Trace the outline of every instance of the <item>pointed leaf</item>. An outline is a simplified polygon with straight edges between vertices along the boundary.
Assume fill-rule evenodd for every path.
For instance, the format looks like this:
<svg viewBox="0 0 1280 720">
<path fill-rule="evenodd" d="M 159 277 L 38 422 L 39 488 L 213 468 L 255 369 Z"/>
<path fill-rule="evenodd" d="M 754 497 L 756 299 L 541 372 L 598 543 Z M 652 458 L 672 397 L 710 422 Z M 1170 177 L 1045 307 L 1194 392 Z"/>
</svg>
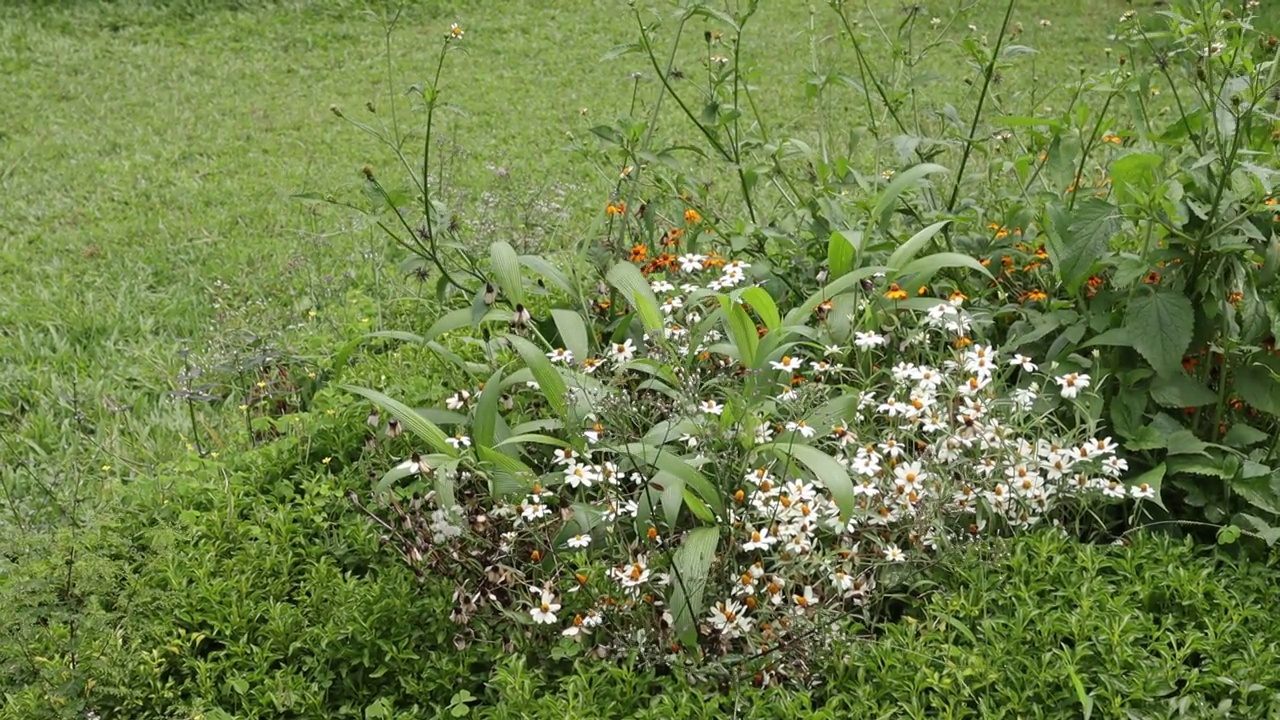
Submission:
<svg viewBox="0 0 1280 720">
<path fill-rule="evenodd" d="M 551 314 L 561 339 L 565 347 L 573 353 L 575 360 L 581 361 L 590 357 L 590 345 L 587 327 L 581 316 L 576 312 L 566 309 L 552 309 Z"/>
<path fill-rule="evenodd" d="M 1159 375 L 1173 376 L 1182 373 L 1181 361 L 1191 341 L 1194 328 L 1194 314 L 1190 299 L 1181 293 L 1173 290 L 1165 290 L 1140 295 L 1131 301 L 1125 313 L 1124 323 L 1134 347 Z"/>
<path fill-rule="evenodd" d="M 663 322 L 658 303 L 648 282 L 638 268 L 629 263 L 621 262 L 612 267 L 607 275 L 607 280 L 637 312 L 646 331 L 652 333 L 663 329 Z"/>
<path fill-rule="evenodd" d="M 504 241 L 496 241 L 490 245 L 490 258 L 491 268 L 500 287 L 508 300 L 513 306 L 524 302 L 520 260 L 514 248 L 508 243 Z"/>
<path fill-rule="evenodd" d="M 452 458 L 458 456 L 458 450 L 447 442 L 448 436 L 437 426 L 412 408 L 378 391 L 355 386 L 343 385 L 342 389 L 364 397 L 385 410 L 398 419 L 408 430 L 428 443 L 432 449 L 441 454 Z"/>
<path fill-rule="evenodd" d="M 697 647 L 697 624 L 703 611 L 703 597 L 711 566 L 714 560 L 719 539 L 719 530 L 715 528 L 698 528 L 689 532 L 673 558 L 673 572 L 672 594 L 668 604 L 674 616 L 674 628 L 682 643 L 689 647 Z"/>
<path fill-rule="evenodd" d="M 918 185 L 922 179 L 931 174 L 942 172 L 947 172 L 947 168 L 938 164 L 924 163 L 910 168 L 895 176 L 877 201 L 872 213 L 873 220 L 882 225 L 887 221 L 889 214 L 896 205 L 900 195 Z"/>
<path fill-rule="evenodd" d="M 930 225 L 922 229 L 893 251 L 886 264 L 895 270 L 900 270 L 916 256 L 932 239 L 943 228 L 951 221 L 944 220 Z"/>
<path fill-rule="evenodd" d="M 840 510 L 842 521 L 847 521 L 855 509 L 856 497 L 853 484 L 845 468 L 838 463 L 833 457 L 814 447 L 802 444 L 777 442 L 762 447 L 767 447 L 782 455 L 790 457 L 808 468 L 815 478 L 831 492 L 833 499 Z"/>
<path fill-rule="evenodd" d="M 539 386 L 541 393 L 558 417 L 565 419 L 568 413 L 567 386 L 562 376 L 541 349 L 528 340 L 518 336 L 509 336 L 508 340 L 520 355 L 528 367 Z"/>
<path fill-rule="evenodd" d="M 776 304 L 773 299 L 763 287 L 754 286 L 744 290 L 741 295 L 742 299 L 751 306 L 769 331 L 777 329 L 781 324 L 781 318 Z"/>
</svg>

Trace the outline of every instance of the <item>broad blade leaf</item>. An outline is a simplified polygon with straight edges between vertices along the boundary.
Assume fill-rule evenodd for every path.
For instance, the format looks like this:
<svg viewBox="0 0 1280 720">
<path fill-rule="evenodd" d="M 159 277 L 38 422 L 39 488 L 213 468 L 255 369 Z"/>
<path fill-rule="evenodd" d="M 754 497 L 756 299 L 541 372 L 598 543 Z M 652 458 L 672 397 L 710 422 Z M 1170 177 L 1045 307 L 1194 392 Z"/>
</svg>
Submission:
<svg viewBox="0 0 1280 720">
<path fill-rule="evenodd" d="M 554 309 L 550 311 L 558 332 L 565 347 L 572 352 L 576 360 L 581 361 L 590 357 L 590 342 L 586 325 L 579 313 L 565 309 Z"/>
<path fill-rule="evenodd" d="M 490 256 L 491 268 L 502 290 L 512 305 L 520 304 L 524 302 L 520 260 L 514 248 L 508 243 L 504 241 L 496 241 L 490 245 Z"/>
<path fill-rule="evenodd" d="M 659 305 L 648 282 L 638 268 L 629 263 L 621 262 L 610 269 L 607 275 L 608 282 L 617 289 L 638 314 L 644 327 L 647 332 L 657 332 L 663 328 L 662 316 L 659 311 Z"/>
<path fill-rule="evenodd" d="M 344 390 L 364 397 L 385 410 L 395 417 L 410 431 L 425 441 L 437 452 L 452 458 L 458 456 L 458 451 L 446 441 L 448 436 L 437 426 L 412 408 L 376 390 L 348 385 L 342 385 Z"/>
<path fill-rule="evenodd" d="M 1173 376 L 1182 372 L 1181 361 L 1191 341 L 1194 328 L 1194 313 L 1190 300 L 1179 291 L 1165 290 L 1137 296 L 1131 301 L 1125 313 L 1124 324 L 1134 347 L 1161 376 Z"/>
<path fill-rule="evenodd" d="M 715 528 L 698 528 L 689 532 L 673 558 L 674 579 L 669 605 L 674 617 L 674 628 L 678 636 L 687 647 L 695 647 L 697 642 L 697 622 L 703 611 L 703 596 L 711 566 L 714 560 L 719 538 L 719 530 Z"/>
</svg>

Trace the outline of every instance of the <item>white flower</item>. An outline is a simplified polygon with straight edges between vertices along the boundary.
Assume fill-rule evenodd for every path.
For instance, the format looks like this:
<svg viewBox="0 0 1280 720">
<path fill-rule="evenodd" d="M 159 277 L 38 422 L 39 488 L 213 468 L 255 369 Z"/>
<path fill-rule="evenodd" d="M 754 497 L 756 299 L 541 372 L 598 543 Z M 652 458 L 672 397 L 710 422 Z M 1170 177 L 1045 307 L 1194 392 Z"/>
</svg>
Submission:
<svg viewBox="0 0 1280 720">
<path fill-rule="evenodd" d="M 591 487 L 599 478 L 599 474 L 593 466 L 575 463 L 566 467 L 564 474 L 566 484 L 574 488 L 583 487 Z"/>
<path fill-rule="evenodd" d="M 684 272 L 693 272 L 702 270 L 705 256 L 694 254 L 686 254 L 679 257 L 677 260 L 680 264 L 681 268 Z"/>
<path fill-rule="evenodd" d="M 792 599 L 798 609 L 802 611 L 816 605 L 819 601 L 818 597 L 814 594 L 812 586 L 805 586 L 802 593 L 797 595 L 793 595 Z"/>
<path fill-rule="evenodd" d="M 1060 393 L 1063 398 L 1074 398 L 1078 396 L 1080 390 L 1089 387 L 1091 380 L 1089 375 L 1085 374 L 1069 373 L 1069 374 L 1055 378 L 1055 382 L 1059 384 L 1061 389 Z"/>
<path fill-rule="evenodd" d="M 663 280 L 657 280 L 652 282 L 651 283 L 651 288 L 655 293 L 672 292 L 676 287 L 670 282 Z"/>
<path fill-rule="evenodd" d="M 591 543 L 592 539 L 590 535 L 583 535 L 579 534 L 569 538 L 566 543 L 571 548 L 575 548 L 579 549 L 588 547 Z"/>
<path fill-rule="evenodd" d="M 884 548 L 883 553 L 885 557 L 889 562 L 896 563 L 900 563 L 906 561 L 906 556 L 904 551 L 894 544 L 890 544 Z"/>
<path fill-rule="evenodd" d="M 1021 354 L 1015 354 L 1008 364 L 1011 366 L 1019 366 L 1023 370 L 1027 372 L 1035 372 L 1037 369 L 1037 365 L 1028 357 Z"/>
<path fill-rule="evenodd" d="M 557 621 L 555 613 L 561 608 L 560 604 L 556 602 L 553 594 L 545 590 L 534 590 L 540 596 L 535 602 L 531 614 L 533 621 L 537 624 L 553 624 Z"/>
<path fill-rule="evenodd" d="M 446 442 L 456 449 L 460 449 L 464 447 L 470 447 L 472 443 L 471 439 L 467 435 L 457 434 L 454 436 L 446 439 Z"/>
<path fill-rule="evenodd" d="M 855 346 L 864 350 L 885 344 L 886 340 L 885 337 L 873 331 L 866 332 L 855 332 Z"/>
<path fill-rule="evenodd" d="M 679 296 L 671 296 L 663 301 L 661 306 L 663 311 L 668 315 L 683 307 L 683 299 Z"/>
<path fill-rule="evenodd" d="M 811 438 L 816 434 L 816 430 L 802 421 L 790 421 L 785 426 L 788 431 L 798 432 L 805 438 Z"/>
<path fill-rule="evenodd" d="M 768 443 L 773 438 L 773 428 L 768 422 L 761 422 L 754 428 L 754 441 L 756 445 Z"/>
<path fill-rule="evenodd" d="M 639 559 L 628 566 L 622 566 L 616 567 L 610 570 L 610 574 L 625 588 L 629 589 L 634 588 L 648 581 L 651 574 L 643 559 Z"/>
<path fill-rule="evenodd" d="M 636 349 L 632 340 L 628 338 L 622 343 L 613 343 L 610 349 L 610 356 L 615 363 L 622 364 L 630 361 L 634 358 Z"/>
<path fill-rule="evenodd" d="M 471 395 L 467 390 L 460 390 L 446 400 L 446 407 L 450 410 L 459 410 L 465 407 Z"/>
<path fill-rule="evenodd" d="M 1130 490 L 1131 496 L 1136 499 L 1150 499 L 1156 496 L 1155 488 L 1145 482 L 1139 485 L 1131 487 Z"/>
<path fill-rule="evenodd" d="M 686 283 L 681 285 L 680 289 L 685 293 L 689 294 L 698 292 L 700 288 L 697 284 Z"/>
<path fill-rule="evenodd" d="M 722 414 L 724 408 L 723 405 L 713 400 L 704 400 L 699 403 L 699 409 L 704 413 L 718 416 Z"/>
<path fill-rule="evenodd" d="M 409 459 L 396 466 L 397 469 L 405 469 L 411 474 L 415 475 L 420 473 L 423 469 L 429 469 L 416 452 Z"/>
<path fill-rule="evenodd" d="M 758 550 L 768 550 L 780 539 L 776 536 L 770 535 L 767 528 L 762 530 L 750 530 L 750 537 L 751 539 L 743 544 L 742 549 L 747 552 Z"/>
<path fill-rule="evenodd" d="M 1102 490 L 1103 495 L 1113 498 L 1120 499 L 1126 497 L 1126 490 L 1123 484 L 1118 480 L 1113 479 L 1109 481 L 1103 481 Z"/>
<path fill-rule="evenodd" d="M 750 631 L 752 623 L 745 615 L 745 607 L 733 599 L 715 603 L 708 621 L 727 638 L 733 638 L 744 632 Z"/>
<path fill-rule="evenodd" d="M 592 374 L 596 370 L 603 365 L 603 361 L 598 358 L 591 357 L 584 359 L 581 363 L 581 368 L 585 374 Z"/>
<path fill-rule="evenodd" d="M 1035 385 L 1034 383 L 1030 388 L 1020 388 L 1015 390 L 1012 395 L 1013 402 L 1018 409 L 1025 412 L 1030 410 L 1033 406 L 1038 397 Z"/>
<path fill-rule="evenodd" d="M 777 370 L 782 370 L 790 372 L 797 370 L 803 366 L 803 361 L 800 357 L 785 356 L 779 361 L 770 361 L 770 366 Z"/>
<path fill-rule="evenodd" d="M 546 355 L 551 361 L 556 363 L 571 364 L 573 360 L 573 353 L 567 349 L 561 348 L 557 348 Z"/>
<path fill-rule="evenodd" d="M 900 464 L 894 468 L 895 482 L 900 485 L 904 486 L 910 490 L 918 491 L 923 487 L 922 483 L 928 476 L 921 467 L 919 463 L 910 462 Z"/>
</svg>

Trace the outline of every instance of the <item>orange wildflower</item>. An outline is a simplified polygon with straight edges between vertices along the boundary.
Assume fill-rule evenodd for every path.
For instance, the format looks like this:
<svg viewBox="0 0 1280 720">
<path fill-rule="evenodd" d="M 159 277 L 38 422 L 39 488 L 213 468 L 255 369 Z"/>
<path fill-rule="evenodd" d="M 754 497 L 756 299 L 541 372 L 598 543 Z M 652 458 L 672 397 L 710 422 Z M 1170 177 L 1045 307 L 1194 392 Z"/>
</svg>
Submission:
<svg viewBox="0 0 1280 720">
<path fill-rule="evenodd" d="M 606 208 L 606 215 L 612 216 L 625 214 L 626 210 L 626 205 L 625 201 L 618 201 L 609 203 Z"/>
<path fill-rule="evenodd" d="M 723 256 L 715 252 L 710 252 L 702 264 L 706 268 L 723 267 L 726 263 L 726 258 Z"/>
<path fill-rule="evenodd" d="M 957 289 L 950 294 L 948 299 L 953 302 L 957 300 L 967 300 L 969 297 Z"/>
<path fill-rule="evenodd" d="M 684 230 L 676 228 L 667 231 L 663 235 L 660 242 L 663 247 L 670 247 L 679 244 L 683 231 Z"/>
<path fill-rule="evenodd" d="M 1119 144 L 1123 141 L 1119 136 L 1112 133 L 1106 133 L 1102 138 L 1102 142 L 1107 143 L 1115 144 Z"/>
<path fill-rule="evenodd" d="M 1038 289 L 1034 289 L 1025 294 L 1024 301 L 1029 302 L 1037 302 L 1047 300 L 1048 297 L 1046 293 Z"/>
<path fill-rule="evenodd" d="M 642 244 L 637 244 L 631 248 L 629 258 L 632 263 L 642 263 L 648 258 L 648 247 Z"/>
<path fill-rule="evenodd" d="M 702 216 L 694 208 L 689 208 L 684 211 L 684 219 L 687 225 L 692 225 L 702 222 Z"/>
<path fill-rule="evenodd" d="M 900 287 L 896 282 L 890 285 L 889 290 L 885 293 L 885 297 L 891 300 L 904 300 L 908 298 L 908 293 L 900 288 Z"/>
<path fill-rule="evenodd" d="M 1161 280 L 1161 276 L 1159 272 L 1151 271 L 1144 278 L 1143 282 L 1150 285 L 1159 284 Z"/>
</svg>

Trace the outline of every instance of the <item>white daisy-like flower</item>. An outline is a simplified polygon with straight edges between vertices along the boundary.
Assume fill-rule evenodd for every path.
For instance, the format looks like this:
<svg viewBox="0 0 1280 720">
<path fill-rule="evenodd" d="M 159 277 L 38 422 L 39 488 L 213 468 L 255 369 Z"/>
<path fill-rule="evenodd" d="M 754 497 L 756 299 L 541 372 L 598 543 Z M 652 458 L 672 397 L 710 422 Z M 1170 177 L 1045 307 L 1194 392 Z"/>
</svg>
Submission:
<svg viewBox="0 0 1280 720">
<path fill-rule="evenodd" d="M 668 281 L 662 280 L 656 280 L 649 283 L 654 293 L 672 292 L 676 287 Z"/>
<path fill-rule="evenodd" d="M 459 390 L 453 395 L 446 399 L 446 405 L 447 409 L 455 411 L 460 410 L 466 407 L 468 401 L 472 394 L 465 390 Z"/>
<path fill-rule="evenodd" d="M 1090 386 L 1091 380 L 1090 376 L 1086 374 L 1074 373 L 1070 373 L 1055 378 L 1055 382 L 1059 383 L 1061 396 L 1065 398 L 1074 398 L 1078 396 L 1079 391 Z"/>
<path fill-rule="evenodd" d="M 803 358 L 788 356 L 784 356 L 780 361 L 770 361 L 770 366 L 777 370 L 782 370 L 790 372 L 800 369 L 803 365 Z"/>
<path fill-rule="evenodd" d="M 592 357 L 584 359 L 581 363 L 581 368 L 584 373 L 591 374 L 604 364 L 603 360 Z"/>
<path fill-rule="evenodd" d="M 1155 498 L 1156 495 L 1155 488 L 1145 482 L 1141 484 L 1130 488 L 1130 494 L 1135 499 L 1150 499 Z"/>
<path fill-rule="evenodd" d="M 460 449 L 465 447 L 469 448 L 472 443 L 471 439 L 467 436 L 462 434 L 456 434 L 455 436 L 446 438 L 446 442 L 456 449 Z"/>
<path fill-rule="evenodd" d="M 704 413 L 717 416 L 721 415 L 724 409 L 724 406 L 714 400 L 709 399 L 699 402 L 699 410 Z"/>
<path fill-rule="evenodd" d="M 557 620 L 555 613 L 560 610 L 561 606 L 556 600 L 555 596 L 550 592 L 545 590 L 536 589 L 535 592 L 538 596 L 531 611 L 532 620 L 537 624 L 554 624 Z"/>
<path fill-rule="evenodd" d="M 561 348 L 557 348 L 548 353 L 547 352 L 547 357 L 554 363 L 571 364 L 573 361 L 573 353 L 567 349 Z"/>
<path fill-rule="evenodd" d="M 802 593 L 793 595 L 792 599 L 798 609 L 802 611 L 814 607 L 818 604 L 819 599 L 814 593 L 812 586 L 804 586 Z"/>
<path fill-rule="evenodd" d="M 811 438 L 816 434 L 816 430 L 801 419 L 800 421 L 789 421 L 785 426 L 788 431 L 797 432 L 805 438 Z"/>
<path fill-rule="evenodd" d="M 1014 366 L 1021 367 L 1022 370 L 1026 372 L 1035 372 L 1037 369 L 1037 365 L 1033 362 L 1031 358 L 1021 354 L 1015 354 L 1009 362 L 1009 366 Z"/>
<path fill-rule="evenodd" d="M 906 558 L 905 552 L 895 544 L 890 544 L 882 551 L 886 560 L 892 563 L 900 563 L 905 562 Z"/>
<path fill-rule="evenodd" d="M 413 453 L 410 458 L 397 465 L 396 468 L 406 470 L 413 475 L 417 475 L 425 469 L 429 469 L 417 453 Z"/>
<path fill-rule="evenodd" d="M 590 535 L 579 534 L 571 537 L 566 541 L 567 546 L 571 548 L 580 549 L 588 547 L 591 543 L 592 539 Z"/>
<path fill-rule="evenodd" d="M 705 256 L 694 254 L 686 254 L 681 256 L 677 259 L 683 272 L 695 272 L 703 269 L 703 264 L 706 259 Z"/>
<path fill-rule="evenodd" d="M 862 332 L 855 332 L 855 346 L 861 349 L 865 350 L 884 345 L 886 341 L 885 337 L 873 331 Z"/>
<path fill-rule="evenodd" d="M 612 343 L 610 349 L 610 356 L 613 361 L 618 364 L 622 364 L 631 361 L 635 356 L 636 348 L 631 338 L 627 338 L 623 343 Z"/>
<path fill-rule="evenodd" d="M 661 307 L 664 312 L 669 315 L 682 308 L 684 304 L 683 299 L 679 296 L 672 296 L 665 299 L 662 304 Z"/>
<path fill-rule="evenodd" d="M 749 540 L 743 543 L 742 548 L 744 551 L 749 552 L 756 550 L 767 550 L 779 541 L 779 537 L 770 534 L 769 530 L 767 528 L 759 530 L 749 530 Z"/>
</svg>

